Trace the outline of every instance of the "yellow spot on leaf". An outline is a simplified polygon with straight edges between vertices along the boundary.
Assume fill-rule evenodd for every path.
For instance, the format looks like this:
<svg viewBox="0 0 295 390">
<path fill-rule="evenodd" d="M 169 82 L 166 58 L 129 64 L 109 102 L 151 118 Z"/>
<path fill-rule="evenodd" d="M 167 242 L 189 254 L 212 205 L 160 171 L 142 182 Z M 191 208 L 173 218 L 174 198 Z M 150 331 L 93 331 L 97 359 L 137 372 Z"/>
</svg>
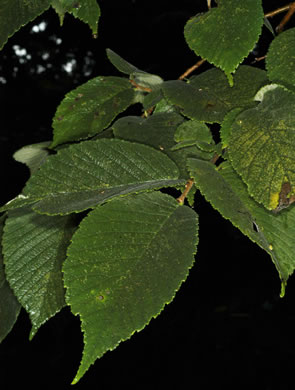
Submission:
<svg viewBox="0 0 295 390">
<path fill-rule="evenodd" d="M 279 202 L 279 195 L 280 195 L 278 191 L 277 193 L 275 193 L 271 194 L 270 198 L 269 207 L 273 210 L 278 206 Z"/>
</svg>

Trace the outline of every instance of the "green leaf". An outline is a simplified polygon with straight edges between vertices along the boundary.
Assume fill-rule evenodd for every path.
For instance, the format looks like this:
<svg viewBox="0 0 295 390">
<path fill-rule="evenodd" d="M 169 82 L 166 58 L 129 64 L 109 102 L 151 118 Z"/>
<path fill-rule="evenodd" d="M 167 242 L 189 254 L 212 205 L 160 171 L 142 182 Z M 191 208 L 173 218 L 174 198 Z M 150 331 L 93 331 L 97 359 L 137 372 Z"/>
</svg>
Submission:
<svg viewBox="0 0 295 390">
<path fill-rule="evenodd" d="M 42 13 L 49 8 L 51 1 L 49 0 L 1 0 L 0 9 L 0 49 L 2 49 L 5 44 L 10 36 L 11 36 L 23 26 L 29 22 L 33 20 Z"/>
<path fill-rule="evenodd" d="M 110 61 L 114 66 L 116 69 L 125 74 L 127 74 L 129 75 L 134 72 L 143 72 L 135 66 L 131 64 L 125 60 L 120 56 L 116 53 L 110 49 L 106 49 L 107 56 Z"/>
<path fill-rule="evenodd" d="M 249 194 L 246 186 L 228 161 L 223 163 L 217 168 L 211 163 L 195 159 L 189 159 L 188 164 L 191 174 L 194 179 L 197 187 L 214 208 L 218 210 L 223 217 L 227 219 L 243 233 L 267 252 L 271 257 L 276 267 L 282 281 L 282 294 L 288 277 L 293 273 L 295 266 L 294 254 L 295 248 L 295 208 L 293 207 L 280 214 L 275 214 L 267 210 L 262 206 L 253 200 Z"/>
<path fill-rule="evenodd" d="M 44 163 L 47 158 L 49 154 L 48 148 L 51 143 L 50 141 L 46 141 L 48 142 L 43 142 L 35 144 L 27 145 L 18 150 L 13 154 L 13 158 L 17 161 L 21 163 L 26 164 L 30 171 L 32 173 L 38 169 Z"/>
<path fill-rule="evenodd" d="M 178 127 L 174 135 L 174 140 L 178 143 L 177 148 L 179 148 L 194 145 L 196 144 L 200 146 L 203 144 L 214 145 L 214 143 L 210 129 L 202 122 L 195 120 L 191 120 L 183 123 Z M 176 147 L 173 148 L 176 149 Z"/>
<path fill-rule="evenodd" d="M 287 86 L 291 86 L 292 89 L 295 90 L 295 53 L 294 49 L 295 41 L 295 28 L 292 28 L 281 33 L 271 42 L 266 58 L 266 66 L 267 72 L 269 79 L 275 82 L 283 83 Z"/>
<path fill-rule="evenodd" d="M 59 106 L 53 120 L 54 137 L 51 146 L 53 148 L 62 143 L 84 139 L 97 134 L 104 130 L 118 114 L 134 103 L 134 91 L 132 85 L 127 79 L 118 77 L 96 77 L 67 94 Z"/>
<path fill-rule="evenodd" d="M 193 157 L 202 159 L 207 160 L 211 160 L 217 151 L 215 143 L 214 143 L 210 129 L 202 122 L 195 120 L 190 120 L 181 124 L 177 129 L 174 135 L 174 140 L 179 142 L 170 149 L 175 152 L 179 151 L 185 158 L 189 157 Z"/>
<path fill-rule="evenodd" d="M 174 138 L 175 132 L 180 124 L 183 123 L 183 117 L 175 112 L 167 113 L 164 112 L 151 115 L 147 118 L 143 118 L 131 116 L 121 118 L 113 124 L 112 129 L 115 136 L 116 137 L 130 141 L 139 142 L 153 147 L 160 150 L 172 159 L 177 165 L 179 169 L 181 178 L 189 179 L 185 162 L 188 155 L 195 155 L 198 151 L 195 146 L 191 147 L 184 151 L 173 150 L 176 145 Z"/>
<path fill-rule="evenodd" d="M 17 300 L 6 279 L 3 261 L 2 252 L 2 247 L 1 245 L 0 256 L 0 344 L 9 333 L 13 327 L 16 321 L 20 311 L 21 306 Z M 4 215 L 0 217 L 0 242 L 2 242 L 3 229 L 3 225 L 5 217 Z"/>
<path fill-rule="evenodd" d="M 64 16 L 66 12 L 70 13 L 77 18 L 89 25 L 94 35 L 96 35 L 98 27 L 98 22 L 100 15 L 100 9 L 98 5 L 96 0 L 84 0 L 80 1 L 74 0 L 52 0 L 51 3 L 54 8 L 59 16 L 61 25 L 63 24 Z"/>
<path fill-rule="evenodd" d="M 147 117 L 149 118 L 143 118 L 135 116 L 127 116 L 119 119 L 112 125 L 112 129 L 115 136 L 116 137 L 135 142 L 146 144 L 164 152 L 167 152 L 175 143 L 173 139 L 174 133 L 179 125 L 183 122 L 184 118 L 180 115 L 175 113 L 160 113 Z"/>
<path fill-rule="evenodd" d="M 13 291 L 18 300 L 28 313 L 32 323 L 31 338 L 34 336 L 40 326 L 57 313 L 65 305 L 64 296 L 64 289 L 61 270 L 62 263 L 66 256 L 66 249 L 69 244 L 70 239 L 74 231 L 73 217 L 50 217 L 37 214 L 26 208 L 10 211 L 6 220 L 2 242 L 6 276 Z"/>
<path fill-rule="evenodd" d="M 78 7 L 74 7 L 71 12 L 74 16 L 90 26 L 91 29 L 94 35 L 95 38 L 97 33 L 98 27 L 98 22 L 100 15 L 100 9 L 98 5 L 96 0 L 84 0 L 80 2 Z"/>
<path fill-rule="evenodd" d="M 214 68 L 207 71 L 197 76 L 193 76 L 188 82 L 177 80 L 164 82 L 161 87 L 165 96 L 169 103 L 180 107 L 184 115 L 190 118 L 209 123 L 221 123 L 225 115 L 231 110 L 238 107 L 252 107 L 256 105 L 253 99 L 260 88 L 268 82 L 266 72 L 251 66 L 241 65 L 234 76 L 234 86 L 230 87 L 223 72 Z"/>
<path fill-rule="evenodd" d="M 225 116 L 220 129 L 220 134 L 222 146 L 222 148 L 227 148 L 229 142 L 231 131 L 232 126 L 236 118 L 244 109 L 242 108 L 235 108 L 227 113 Z"/>
<path fill-rule="evenodd" d="M 68 257 L 63 267 L 67 302 L 71 307 L 73 313 L 80 315 L 85 344 L 81 364 L 73 383 L 77 383 L 95 360 L 103 355 L 106 351 L 114 349 L 121 342 L 131 337 L 134 332 L 142 330 L 152 318 L 157 316 L 167 303 L 171 302 L 193 264 L 196 251 L 198 227 L 197 215 L 192 209 L 178 204 L 174 198 L 157 192 L 117 199 L 90 212 L 80 225 L 68 250 Z"/>
<path fill-rule="evenodd" d="M 153 110 L 153 113 L 166 112 L 176 112 L 175 107 L 168 105 L 163 96 L 161 89 L 157 89 L 145 95 L 144 95 L 142 102 L 143 107 L 146 112 L 151 109 Z"/>
<path fill-rule="evenodd" d="M 278 85 L 267 85 L 257 94 L 257 98 L 262 100 L 256 108 L 244 111 L 236 117 L 235 121 L 232 126 L 231 135 L 229 141 L 229 156 L 234 167 L 248 186 L 249 193 L 253 196 L 256 201 L 263 204 L 267 209 L 272 210 L 276 209 L 280 202 L 280 194 L 284 183 L 290 183 L 289 197 L 295 193 L 295 160 L 294 156 L 295 138 L 295 116 L 294 112 L 295 98 L 294 94 Z"/>
<path fill-rule="evenodd" d="M 33 204 L 33 209 L 39 212 L 53 215 L 82 211 L 95 206 L 113 198 L 119 196 L 171 186 L 177 186 L 183 184 L 185 180 L 178 180 L 179 174 L 177 166 L 163 153 L 145 145 L 114 139 L 101 139 L 94 141 L 85 141 L 79 144 L 72 145 L 59 151 L 56 155 L 50 156 L 40 169 L 31 176 L 24 189 L 21 197 L 8 203 L 2 210 L 15 207 L 21 207 L 28 204 Z"/>
<path fill-rule="evenodd" d="M 223 0 L 218 3 L 218 8 L 211 8 L 207 13 L 199 15 L 189 20 L 186 25 L 184 30 L 185 38 L 189 46 L 195 53 L 223 70 L 227 76 L 231 85 L 233 84 L 231 75 L 242 61 L 252 50 L 260 35 L 264 20 L 263 10 L 260 0 L 246 0 L 237 2 L 236 0 Z"/>
<path fill-rule="evenodd" d="M 106 49 L 107 55 L 111 63 L 121 72 L 130 75 L 130 79 L 139 85 L 146 88 L 157 89 L 162 84 L 163 80 L 160 76 L 148 73 L 139 69 L 125 60 L 113 51 L 109 49 Z"/>
</svg>

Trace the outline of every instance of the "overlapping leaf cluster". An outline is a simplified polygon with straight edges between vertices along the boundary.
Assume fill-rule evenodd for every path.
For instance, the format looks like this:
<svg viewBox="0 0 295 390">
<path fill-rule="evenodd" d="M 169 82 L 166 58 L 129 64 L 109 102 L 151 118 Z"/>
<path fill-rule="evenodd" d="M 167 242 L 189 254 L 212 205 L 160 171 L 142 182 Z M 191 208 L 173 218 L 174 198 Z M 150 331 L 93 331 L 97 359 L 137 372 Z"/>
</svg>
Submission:
<svg viewBox="0 0 295 390">
<path fill-rule="evenodd" d="M 268 49 L 266 71 L 242 63 L 259 39 L 264 21 L 261 0 L 248 0 L 237 4 L 232 0 L 220 0 L 217 7 L 189 20 L 185 28 L 187 44 L 198 54 L 216 67 L 184 80 L 165 81 L 158 76 L 144 72 L 109 49 L 106 54 L 123 77 L 96 77 L 67 94 L 53 117 L 53 140 L 47 143 L 26 146 L 15 154 L 15 158 L 29 167 L 31 176 L 21 194 L 1 208 L 2 213 L 0 229 L 2 248 L 0 260 L 0 341 L 9 333 L 22 306 L 28 313 L 32 323 L 31 338 L 40 326 L 67 304 L 75 315 L 80 315 L 85 344 L 82 361 L 74 382 L 80 379 L 95 360 L 144 327 L 171 301 L 193 265 L 198 241 L 198 215 L 192 208 L 183 204 L 183 197 L 177 199 L 160 191 L 165 186 L 184 191 L 190 205 L 194 205 L 194 195 L 197 190 L 226 218 L 270 255 L 280 275 L 283 289 L 295 266 L 295 208 L 291 206 L 295 198 L 295 165 L 293 149 L 295 144 L 294 79 L 285 75 L 294 73 L 294 52 L 295 28 L 276 36 Z M 96 35 L 99 10 L 95 0 L 27 2 L 13 0 L 0 5 L 0 16 L 7 13 L 7 22 L 1 24 L 0 42 L 2 46 L 11 34 L 50 6 L 54 7 L 62 21 L 67 11 L 87 23 Z M 143 116 L 117 116 L 134 103 L 142 103 Z M 220 143 L 212 130 L 211 124 L 220 125 Z M 186 182 L 195 183 L 190 193 L 186 194 Z"/>
</svg>

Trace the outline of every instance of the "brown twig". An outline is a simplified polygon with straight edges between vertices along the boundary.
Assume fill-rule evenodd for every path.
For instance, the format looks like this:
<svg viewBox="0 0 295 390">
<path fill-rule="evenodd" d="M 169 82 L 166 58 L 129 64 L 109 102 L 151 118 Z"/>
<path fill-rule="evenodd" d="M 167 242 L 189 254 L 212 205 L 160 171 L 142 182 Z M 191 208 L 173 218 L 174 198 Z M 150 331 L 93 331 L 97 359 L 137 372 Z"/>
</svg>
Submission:
<svg viewBox="0 0 295 390">
<path fill-rule="evenodd" d="M 142 86 L 138 84 L 133 80 L 129 80 L 131 84 L 137 88 L 146 92 L 152 92 L 152 89 L 147 87 Z"/>
<path fill-rule="evenodd" d="M 277 31 L 281 31 L 284 26 L 289 20 L 295 11 L 295 2 L 293 2 L 288 5 L 279 8 L 264 15 L 265 18 L 269 18 L 284 12 L 288 11 L 284 18 L 280 24 L 276 29 Z M 201 59 L 194 65 L 185 71 L 178 79 L 178 80 L 182 80 L 188 76 L 194 71 L 198 68 L 206 61 L 205 59 Z M 257 61 L 264 59 L 264 57 L 259 57 L 261 58 L 254 59 Z M 208 5 L 209 9 L 211 5 L 211 1 L 207 1 Z"/>
<path fill-rule="evenodd" d="M 290 7 L 287 13 L 284 17 L 280 23 L 276 28 L 276 30 L 278 33 L 282 31 L 284 27 L 288 22 L 294 13 L 295 11 L 295 1 L 288 6 Z"/>
<path fill-rule="evenodd" d="M 181 204 L 182 206 L 184 202 L 184 201 L 192 187 L 194 183 L 194 181 L 193 179 L 189 179 L 186 184 L 185 187 L 185 188 L 182 194 L 177 198 L 177 202 Z"/>
<path fill-rule="evenodd" d="M 253 64 L 260 61 L 264 60 L 266 57 L 266 55 L 263 56 L 259 57 L 257 57 L 253 60 L 255 61 L 253 61 L 250 63 Z"/>
<path fill-rule="evenodd" d="M 194 65 L 185 71 L 178 79 L 179 80 L 183 80 L 185 78 L 198 68 L 207 60 L 204 59 L 199 60 L 195 65 Z"/>
<path fill-rule="evenodd" d="M 272 17 L 281 13 L 289 10 L 289 9 L 292 5 L 294 3 L 290 3 L 290 4 L 279 8 L 264 15 L 265 19 L 266 18 Z"/>
<path fill-rule="evenodd" d="M 193 180 L 192 178 L 188 180 L 185 186 L 185 188 L 181 195 L 177 198 L 177 202 L 183 205 L 184 201 L 192 187 L 193 187 L 194 183 L 194 178 Z M 216 163 L 220 156 L 216 153 L 215 153 L 213 157 L 210 161 L 214 164 Z"/>
<path fill-rule="evenodd" d="M 220 156 L 219 154 L 215 153 L 213 157 L 210 161 L 214 164 L 216 163 Z"/>
</svg>

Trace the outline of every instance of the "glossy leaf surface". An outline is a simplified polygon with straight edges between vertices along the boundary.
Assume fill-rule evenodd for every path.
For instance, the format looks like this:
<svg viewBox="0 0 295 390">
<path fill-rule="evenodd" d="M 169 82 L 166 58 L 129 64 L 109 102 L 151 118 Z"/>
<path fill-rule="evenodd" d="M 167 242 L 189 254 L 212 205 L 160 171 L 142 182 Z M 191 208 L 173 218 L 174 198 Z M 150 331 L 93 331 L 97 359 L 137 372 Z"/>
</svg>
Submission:
<svg viewBox="0 0 295 390">
<path fill-rule="evenodd" d="M 74 314 L 80 314 L 84 336 L 84 348 L 82 362 L 73 383 L 77 383 L 92 363 L 108 350 L 112 350 L 122 341 L 130 338 L 133 333 L 144 328 L 152 318 L 158 315 L 167 303 L 171 301 L 193 265 L 197 242 L 197 214 L 187 206 L 180 206 L 173 197 L 156 192 L 117 199 L 95 209 L 83 220 L 73 238 L 63 270 L 67 290 L 66 299 Z"/>
<path fill-rule="evenodd" d="M 65 259 L 67 246 L 74 231 L 74 226 L 72 217 L 50 217 L 36 214 L 32 210 L 25 208 L 10 211 L 4 227 L 3 242 L 2 240 L 5 267 L 7 279 L 17 299 L 29 314 L 32 324 L 31 337 L 33 337 L 40 326 L 59 311 L 65 305 L 64 296 L 64 289 L 61 270 L 62 263 Z"/>
</svg>

